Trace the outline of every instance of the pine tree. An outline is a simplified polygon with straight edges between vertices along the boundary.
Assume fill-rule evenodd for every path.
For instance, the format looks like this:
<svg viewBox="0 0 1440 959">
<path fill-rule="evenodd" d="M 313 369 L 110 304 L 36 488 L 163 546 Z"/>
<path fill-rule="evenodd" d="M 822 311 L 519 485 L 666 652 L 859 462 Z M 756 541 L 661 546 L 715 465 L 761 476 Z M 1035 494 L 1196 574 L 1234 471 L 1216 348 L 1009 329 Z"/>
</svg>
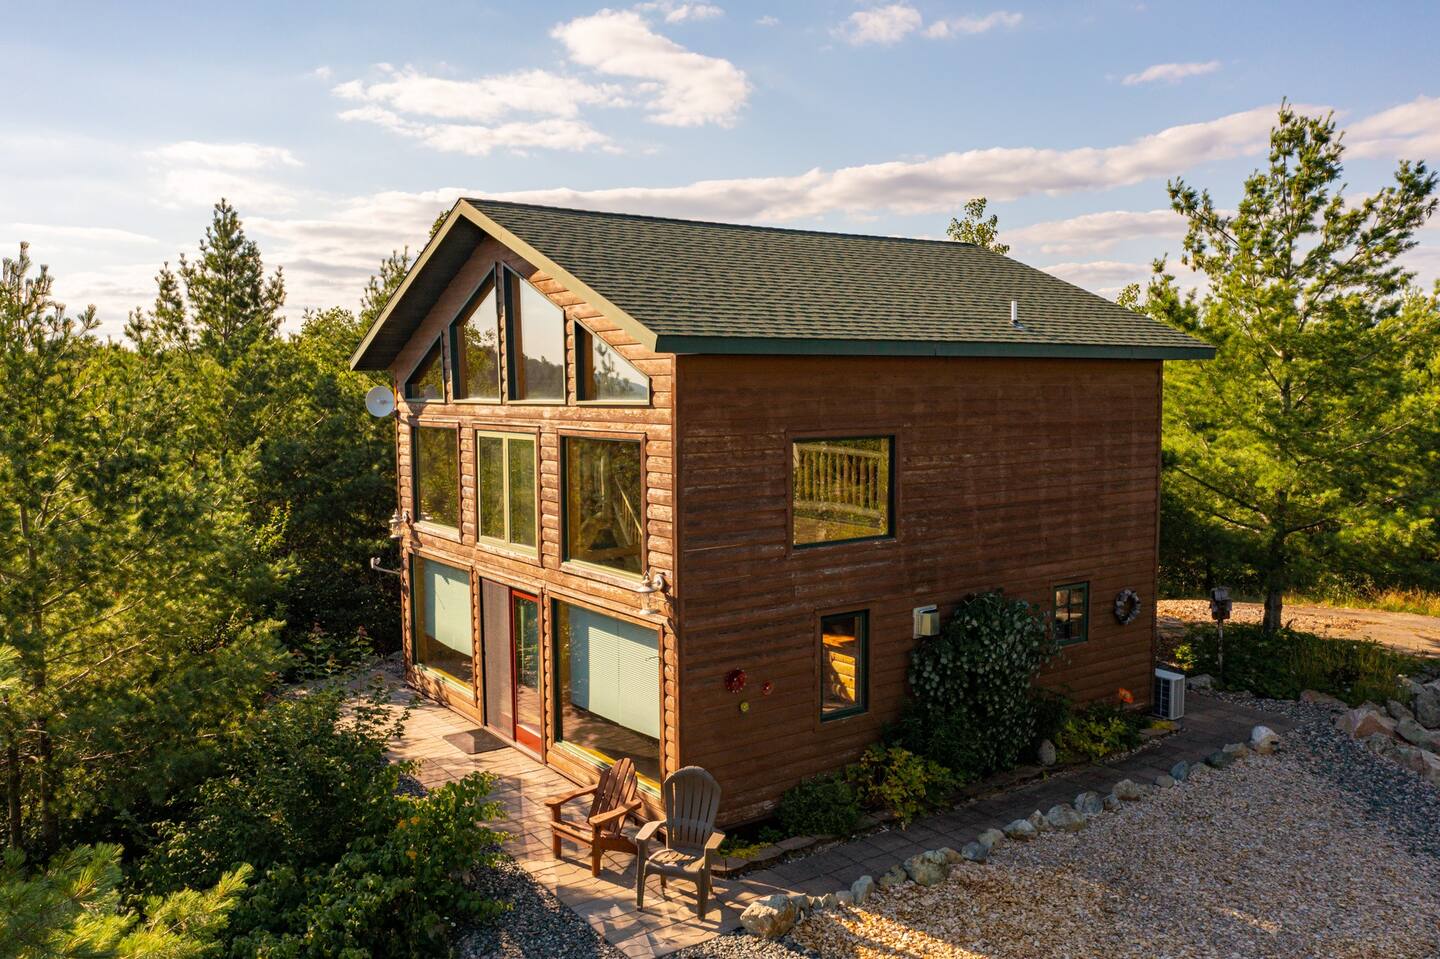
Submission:
<svg viewBox="0 0 1440 959">
<path fill-rule="evenodd" d="M 1399 258 L 1415 245 L 1414 233 L 1436 210 L 1437 177 L 1421 162 L 1399 162 L 1392 185 L 1352 202 L 1343 195 L 1343 140 L 1332 119 L 1304 117 L 1283 103 L 1270 139 L 1269 164 L 1248 177 L 1236 214 L 1221 213 L 1208 193 L 1177 179 L 1168 186 L 1172 207 L 1189 222 L 1181 260 L 1208 280 L 1203 295 L 1182 295 L 1160 262 L 1142 308 L 1217 346 L 1213 362 L 1167 364 L 1165 428 L 1166 484 L 1194 511 L 1242 538 L 1254 554 L 1265 599 L 1264 625 L 1273 630 L 1282 626 L 1283 598 L 1307 564 L 1359 537 L 1379 542 L 1412 539 L 1432 531 L 1440 496 L 1433 459 L 1440 424 L 1440 302 L 1410 287 L 1414 277 Z"/>
<path fill-rule="evenodd" d="M 200 257 L 194 263 L 181 256 L 180 269 L 199 346 L 214 356 L 225 367 L 247 353 L 254 345 L 275 339 L 281 320 L 279 313 L 285 298 L 282 272 L 278 269 L 267 281 L 257 244 L 247 238 L 236 210 L 223 199 L 214 207 L 214 216 L 199 247 Z M 166 296 L 166 268 L 159 277 L 164 311 L 157 302 L 157 320 L 166 314 L 175 300 Z"/>
</svg>

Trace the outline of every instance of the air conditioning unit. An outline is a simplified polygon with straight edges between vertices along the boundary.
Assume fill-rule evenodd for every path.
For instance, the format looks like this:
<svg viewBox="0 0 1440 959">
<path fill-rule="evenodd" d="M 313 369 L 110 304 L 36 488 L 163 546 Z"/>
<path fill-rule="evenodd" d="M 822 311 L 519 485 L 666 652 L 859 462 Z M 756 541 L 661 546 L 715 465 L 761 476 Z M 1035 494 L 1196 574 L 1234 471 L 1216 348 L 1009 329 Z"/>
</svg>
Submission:
<svg viewBox="0 0 1440 959">
<path fill-rule="evenodd" d="M 1178 720 L 1184 716 L 1185 677 L 1181 674 L 1172 671 L 1156 668 L 1155 673 L 1153 707 L 1156 714 L 1165 720 Z"/>
</svg>

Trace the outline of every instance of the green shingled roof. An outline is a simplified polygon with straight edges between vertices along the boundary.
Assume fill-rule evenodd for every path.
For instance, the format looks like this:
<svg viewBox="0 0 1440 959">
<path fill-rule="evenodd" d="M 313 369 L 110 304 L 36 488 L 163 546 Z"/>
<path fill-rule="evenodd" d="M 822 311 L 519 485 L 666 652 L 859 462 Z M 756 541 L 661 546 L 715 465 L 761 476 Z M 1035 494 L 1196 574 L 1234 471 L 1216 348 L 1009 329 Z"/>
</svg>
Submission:
<svg viewBox="0 0 1440 959">
<path fill-rule="evenodd" d="M 1201 358 L 1213 355 L 1213 348 L 1165 325 L 1013 259 L 969 244 L 738 225 L 579 210 L 467 198 L 476 225 L 534 258 L 582 295 L 591 294 L 598 308 L 639 325 L 657 351 L 683 353 L 944 354 L 1151 358 Z M 1011 324 L 1011 300 L 1017 300 L 1020 329 Z"/>
</svg>

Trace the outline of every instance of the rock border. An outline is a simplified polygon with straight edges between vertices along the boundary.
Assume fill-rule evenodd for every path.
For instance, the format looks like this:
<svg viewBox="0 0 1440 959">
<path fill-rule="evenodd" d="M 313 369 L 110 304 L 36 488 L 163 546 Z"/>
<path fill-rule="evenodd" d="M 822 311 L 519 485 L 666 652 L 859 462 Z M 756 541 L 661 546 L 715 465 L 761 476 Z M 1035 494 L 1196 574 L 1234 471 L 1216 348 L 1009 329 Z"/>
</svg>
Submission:
<svg viewBox="0 0 1440 959">
<path fill-rule="evenodd" d="M 1105 797 L 1091 791 L 1080 792 L 1072 803 L 1056 804 L 1044 813 L 1038 811 L 1000 827 L 987 828 L 957 851 L 949 847 L 928 850 L 896 862 L 878 879 L 865 874 L 845 889 L 818 895 L 779 893 L 750 902 L 739 918 L 742 926 L 749 934 L 776 940 L 787 933 L 801 918 L 839 905 L 860 906 L 878 889 L 888 889 L 909 882 L 928 887 L 943 881 L 958 862 L 986 864 L 993 849 L 1006 842 L 1030 842 L 1046 831 L 1082 831 L 1091 819 L 1153 793 L 1195 779 L 1204 769 L 1223 769 L 1252 755 L 1269 755 L 1281 748 L 1281 738 L 1267 726 L 1253 726 L 1247 743 L 1231 743 L 1193 764 L 1182 760 L 1152 782 L 1143 784 L 1128 778 L 1119 780 Z"/>
</svg>

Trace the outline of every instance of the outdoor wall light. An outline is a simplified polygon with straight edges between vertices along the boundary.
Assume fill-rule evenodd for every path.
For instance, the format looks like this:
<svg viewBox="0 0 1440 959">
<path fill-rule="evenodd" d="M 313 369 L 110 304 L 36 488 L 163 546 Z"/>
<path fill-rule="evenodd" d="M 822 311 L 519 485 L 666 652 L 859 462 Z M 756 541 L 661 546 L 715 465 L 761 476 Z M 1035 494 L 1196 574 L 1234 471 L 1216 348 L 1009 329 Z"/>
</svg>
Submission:
<svg viewBox="0 0 1440 959">
<path fill-rule="evenodd" d="M 654 594 L 663 594 L 667 586 L 667 581 L 663 572 L 648 569 L 640 584 L 634 587 L 635 591 L 643 597 L 642 608 L 641 612 L 646 615 L 658 615 L 660 611 L 653 607 L 652 598 Z"/>
</svg>

